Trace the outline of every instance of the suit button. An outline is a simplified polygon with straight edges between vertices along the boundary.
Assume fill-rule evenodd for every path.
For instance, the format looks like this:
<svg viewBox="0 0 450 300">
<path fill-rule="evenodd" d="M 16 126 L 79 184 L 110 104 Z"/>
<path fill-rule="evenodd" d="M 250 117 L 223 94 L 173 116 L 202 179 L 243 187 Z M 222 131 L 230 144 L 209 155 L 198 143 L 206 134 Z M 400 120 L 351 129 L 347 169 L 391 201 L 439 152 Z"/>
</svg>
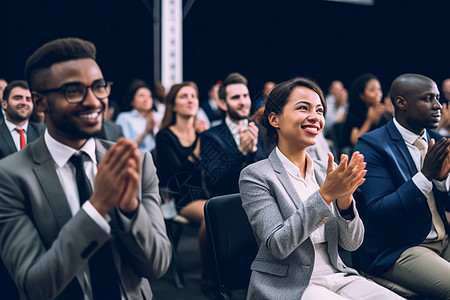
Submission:
<svg viewBox="0 0 450 300">
<path fill-rule="evenodd" d="M 137 232 L 137 235 L 136 233 L 138 241 L 142 244 L 144 244 L 144 238 L 141 232 Z"/>
<path fill-rule="evenodd" d="M 90 243 L 81 254 L 81 257 L 84 259 L 86 259 L 95 248 L 97 248 L 98 244 L 98 242 L 96 241 L 94 241 Z"/>
</svg>

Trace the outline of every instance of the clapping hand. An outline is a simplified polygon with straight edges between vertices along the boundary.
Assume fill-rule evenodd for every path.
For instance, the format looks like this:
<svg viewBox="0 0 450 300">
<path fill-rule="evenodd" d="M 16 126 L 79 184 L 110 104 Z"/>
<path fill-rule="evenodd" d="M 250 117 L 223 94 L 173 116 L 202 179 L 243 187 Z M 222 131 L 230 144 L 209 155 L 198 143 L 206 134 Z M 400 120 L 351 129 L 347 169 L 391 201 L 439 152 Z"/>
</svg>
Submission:
<svg viewBox="0 0 450 300">
<path fill-rule="evenodd" d="M 450 144 L 450 139 L 443 138 L 435 144 L 434 139 L 431 139 L 428 150 L 423 163 L 422 172 L 428 180 L 435 179 L 439 181 L 446 179 L 450 170 L 450 156 L 449 152 Z"/>
<path fill-rule="evenodd" d="M 332 154 L 328 153 L 329 160 L 327 170 L 327 176 L 323 185 L 319 190 L 319 192 L 324 200 L 329 205 L 336 198 L 339 209 L 343 210 L 350 207 L 352 200 L 352 195 L 358 186 L 364 183 L 364 177 L 367 171 L 365 169 L 366 164 L 363 155 L 356 151 L 353 154 L 348 165 L 348 156 L 344 154 L 341 155 L 341 159 L 338 167 L 334 168 L 334 158 Z"/>
<path fill-rule="evenodd" d="M 135 143 L 124 138 L 120 138 L 115 145 L 110 148 L 98 167 L 98 172 L 94 182 L 94 192 L 90 199 L 92 205 L 96 208 L 98 212 L 104 216 L 117 204 L 121 210 L 125 212 L 133 212 L 138 206 L 137 194 L 140 182 L 140 159 L 136 143 Z"/>
</svg>

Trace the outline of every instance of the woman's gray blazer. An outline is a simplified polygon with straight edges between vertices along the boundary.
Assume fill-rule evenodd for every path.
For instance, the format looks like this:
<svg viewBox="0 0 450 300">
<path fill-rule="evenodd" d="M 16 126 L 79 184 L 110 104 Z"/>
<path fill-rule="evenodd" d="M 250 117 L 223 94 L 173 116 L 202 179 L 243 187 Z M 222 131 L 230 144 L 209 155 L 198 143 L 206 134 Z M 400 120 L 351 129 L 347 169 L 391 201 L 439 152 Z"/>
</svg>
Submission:
<svg viewBox="0 0 450 300">
<path fill-rule="evenodd" d="M 288 174 L 274 150 L 267 159 L 251 164 L 242 171 L 240 177 L 240 191 L 244 208 L 254 232 L 259 248 L 257 255 L 251 266 L 252 272 L 247 299 L 275 299 L 279 300 L 300 299 L 309 282 L 313 271 L 315 256 L 315 251 L 310 236 L 312 232 L 325 222 L 325 235 L 327 242 L 327 249 L 332 265 L 339 271 L 357 274 L 356 270 L 346 267 L 338 255 L 338 245 L 347 250 L 354 251 L 360 246 L 363 240 L 364 229 L 353 200 L 353 209 L 355 216 L 352 220 L 346 220 L 340 216 L 335 200 L 331 203 L 331 210 L 316 190 L 304 203 L 300 198 L 291 182 Z M 327 163 L 314 160 L 313 165 L 317 183 L 321 186 L 325 180 Z"/>
</svg>

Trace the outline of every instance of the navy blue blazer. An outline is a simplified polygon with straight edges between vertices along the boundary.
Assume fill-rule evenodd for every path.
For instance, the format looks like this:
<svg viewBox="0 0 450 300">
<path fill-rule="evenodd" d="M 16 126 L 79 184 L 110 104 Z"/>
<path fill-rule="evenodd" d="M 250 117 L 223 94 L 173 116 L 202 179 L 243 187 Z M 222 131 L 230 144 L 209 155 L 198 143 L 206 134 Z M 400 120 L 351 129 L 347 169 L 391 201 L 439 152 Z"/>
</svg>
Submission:
<svg viewBox="0 0 450 300">
<path fill-rule="evenodd" d="M 13 140 L 10 132 L 4 120 L 5 119 L 0 119 L 0 159 L 5 157 L 18 151 Z M 45 129 L 45 125 L 43 124 L 33 122 L 29 122 L 27 130 L 27 144 L 35 140 L 42 135 Z"/>
<path fill-rule="evenodd" d="M 200 135 L 201 155 L 201 163 L 205 172 L 205 183 L 211 197 L 235 193 L 239 193 L 239 188 L 238 183 L 241 170 L 251 163 L 255 162 L 256 153 L 250 153 L 244 156 L 238 149 L 238 147 L 227 125 L 224 122 L 219 125 L 215 126 L 204 132 Z M 258 152 L 262 147 L 258 141 Z M 262 155 L 258 155 L 259 159 L 266 158 Z"/>
<path fill-rule="evenodd" d="M 374 275 L 380 275 L 388 270 L 395 262 L 404 250 L 417 245 L 425 239 L 431 228 L 431 214 L 426 198 L 413 182 L 411 178 L 418 172 L 411 156 L 401 135 L 391 119 L 389 123 L 360 137 L 355 149 L 363 154 L 367 165 L 366 182 L 361 186 L 362 198 L 358 204 L 366 230 L 363 244 L 357 251 L 356 259 L 360 269 L 367 273 Z M 448 193 L 440 192 L 433 185 L 433 191 L 438 211 L 446 227 L 447 234 L 450 228 L 446 219 L 444 210 L 450 210 L 450 198 Z M 443 137 L 433 130 L 427 130 L 429 141 L 431 137 L 438 141 Z"/>
</svg>

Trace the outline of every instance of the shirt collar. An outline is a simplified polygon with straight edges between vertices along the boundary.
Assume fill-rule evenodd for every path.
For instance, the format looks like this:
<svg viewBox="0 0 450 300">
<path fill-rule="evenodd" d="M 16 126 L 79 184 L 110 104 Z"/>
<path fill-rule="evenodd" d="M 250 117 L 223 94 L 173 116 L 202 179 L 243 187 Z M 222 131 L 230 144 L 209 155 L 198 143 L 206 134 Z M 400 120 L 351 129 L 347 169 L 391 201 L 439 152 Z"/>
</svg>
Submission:
<svg viewBox="0 0 450 300">
<path fill-rule="evenodd" d="M 278 147 L 276 147 L 276 152 L 283 166 L 290 175 L 297 178 L 302 178 L 300 170 L 296 165 L 292 162 L 280 151 Z M 313 176 L 313 169 L 312 164 L 313 164 L 312 160 L 306 152 L 307 169 L 306 167 L 306 177 L 311 176 Z"/>
<path fill-rule="evenodd" d="M 239 133 L 239 124 L 234 123 L 227 115 L 225 119 L 226 124 L 228 127 L 233 136 L 238 135 Z"/>
<path fill-rule="evenodd" d="M 426 128 L 424 131 L 422 135 L 420 136 L 412 132 L 404 127 L 397 121 L 395 117 L 394 117 L 393 121 L 395 126 L 400 133 L 405 142 L 409 143 L 410 144 L 414 144 L 415 140 L 420 137 L 422 138 L 428 143 L 426 131 Z"/>
<path fill-rule="evenodd" d="M 6 119 L 6 116 L 4 116 L 4 120 L 10 132 L 13 132 L 16 128 L 20 128 L 24 129 L 24 132 L 27 133 L 28 123 L 28 121 L 25 122 L 23 126 L 19 126 L 13 123 Z"/>
<path fill-rule="evenodd" d="M 55 139 L 49 134 L 46 128 L 44 135 L 45 142 L 50 153 L 53 159 L 58 166 L 59 167 L 63 167 L 74 153 L 84 152 L 88 155 L 93 163 L 97 164 L 95 152 L 96 147 L 94 138 L 89 138 L 83 146 L 78 150 L 61 143 Z"/>
</svg>

